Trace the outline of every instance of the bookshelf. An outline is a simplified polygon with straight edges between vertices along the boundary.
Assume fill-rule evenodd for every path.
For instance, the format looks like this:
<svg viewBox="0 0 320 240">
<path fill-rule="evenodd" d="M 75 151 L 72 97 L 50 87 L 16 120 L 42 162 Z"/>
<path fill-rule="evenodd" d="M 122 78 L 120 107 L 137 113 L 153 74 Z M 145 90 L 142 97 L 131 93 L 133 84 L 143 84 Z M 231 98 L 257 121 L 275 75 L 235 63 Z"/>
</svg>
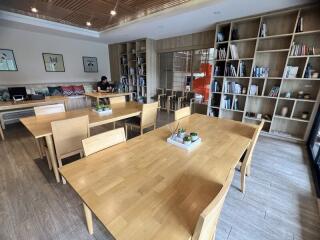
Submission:
<svg viewBox="0 0 320 240">
<path fill-rule="evenodd" d="M 210 86 L 210 94 L 208 104 L 208 115 L 223 118 L 250 123 L 259 123 L 263 117 L 266 121 L 263 130 L 265 135 L 301 141 L 306 141 L 320 100 L 320 24 L 320 5 L 312 5 L 304 7 L 231 21 L 216 24 L 216 34 L 215 41 L 216 57 L 214 62 L 213 75 Z"/>
<path fill-rule="evenodd" d="M 121 92 L 132 92 L 134 101 L 147 103 L 151 101 L 151 97 L 155 95 L 156 87 L 156 59 L 156 48 L 155 41 L 150 39 L 140 39 L 132 41 L 114 44 L 109 47 L 110 62 L 119 66 L 114 66 L 115 71 L 111 71 L 111 76 L 114 81 L 118 82 Z"/>
</svg>

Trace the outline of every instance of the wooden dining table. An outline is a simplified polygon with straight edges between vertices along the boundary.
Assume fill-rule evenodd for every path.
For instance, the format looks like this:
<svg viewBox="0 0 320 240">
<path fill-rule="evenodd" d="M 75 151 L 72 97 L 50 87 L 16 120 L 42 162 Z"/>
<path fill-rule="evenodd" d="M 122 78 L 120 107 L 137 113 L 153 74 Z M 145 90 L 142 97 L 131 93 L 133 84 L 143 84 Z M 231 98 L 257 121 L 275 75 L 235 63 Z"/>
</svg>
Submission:
<svg viewBox="0 0 320 240">
<path fill-rule="evenodd" d="M 249 145 L 255 129 L 254 125 L 249 125 L 229 120 L 214 118 L 198 114 L 194 114 L 179 120 L 179 126 L 185 128 L 187 132 L 197 132 L 203 141 L 195 150 L 189 151 L 167 143 L 166 139 L 170 136 L 171 132 L 167 125 L 128 141 L 96 153 L 80 160 L 66 165 L 58 170 L 83 201 L 86 219 L 89 232 L 93 234 L 92 217 L 92 212 L 117 240 L 128 239 L 151 240 L 164 239 L 187 240 L 193 233 L 199 215 L 218 193 L 231 169 L 235 168 L 237 164 Z M 178 122 L 170 123 L 170 129 L 176 128 Z"/>
<path fill-rule="evenodd" d="M 129 96 L 130 101 L 132 101 L 132 93 L 130 92 L 120 93 L 114 92 L 116 93 L 100 92 L 93 92 L 91 93 L 85 93 L 85 96 L 88 98 L 94 99 L 97 102 L 95 103 L 99 103 L 99 100 L 102 99 L 116 97 L 125 96 Z"/>
<path fill-rule="evenodd" d="M 142 107 L 142 105 L 135 102 L 127 102 L 125 103 L 118 103 L 112 105 L 112 113 L 109 115 L 101 115 L 95 112 L 91 108 L 87 108 L 70 111 L 39 116 L 35 116 L 23 118 L 20 119 L 21 122 L 29 131 L 36 139 L 45 138 L 48 149 L 53 170 L 57 182 L 60 182 L 60 178 L 58 170 L 56 157 L 53 139 L 52 135 L 51 122 L 61 120 L 73 118 L 88 115 L 89 119 L 89 128 L 90 128 L 110 123 L 140 115 Z"/>
</svg>

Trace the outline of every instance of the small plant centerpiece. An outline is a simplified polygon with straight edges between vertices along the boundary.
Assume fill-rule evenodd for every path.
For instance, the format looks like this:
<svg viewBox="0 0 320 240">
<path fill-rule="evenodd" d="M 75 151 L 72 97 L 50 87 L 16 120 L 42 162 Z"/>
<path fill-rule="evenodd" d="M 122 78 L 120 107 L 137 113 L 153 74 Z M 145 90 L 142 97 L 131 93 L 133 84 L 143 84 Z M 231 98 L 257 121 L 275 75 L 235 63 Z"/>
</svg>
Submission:
<svg viewBox="0 0 320 240">
<path fill-rule="evenodd" d="M 110 109 L 110 106 L 109 105 L 101 104 L 97 104 L 95 108 L 96 111 L 98 112 L 102 112 Z"/>
<path fill-rule="evenodd" d="M 191 136 L 185 136 L 183 139 L 183 143 L 186 145 L 190 145 L 192 141 L 191 138 Z"/>
<path fill-rule="evenodd" d="M 184 138 L 185 137 L 186 131 L 184 128 L 179 128 L 178 131 L 177 136 L 180 138 Z"/>
<path fill-rule="evenodd" d="M 198 140 L 198 134 L 194 132 L 192 132 L 191 134 L 190 132 L 191 141 L 193 142 L 197 140 Z"/>
</svg>

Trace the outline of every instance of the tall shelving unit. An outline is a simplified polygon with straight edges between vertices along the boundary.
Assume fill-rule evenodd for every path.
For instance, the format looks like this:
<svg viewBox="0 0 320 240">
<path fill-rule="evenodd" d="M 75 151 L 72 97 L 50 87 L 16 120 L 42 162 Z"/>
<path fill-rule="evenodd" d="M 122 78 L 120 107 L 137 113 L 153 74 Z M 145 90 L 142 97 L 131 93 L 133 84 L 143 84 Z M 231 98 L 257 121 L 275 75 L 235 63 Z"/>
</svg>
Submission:
<svg viewBox="0 0 320 240">
<path fill-rule="evenodd" d="M 210 87 L 210 93 L 208 105 L 208 114 L 217 117 L 231 119 L 248 123 L 257 123 L 261 121 L 257 114 L 267 119 L 263 129 L 264 134 L 290 139 L 306 141 L 320 100 L 319 92 L 320 86 L 320 27 L 319 4 L 311 6 L 226 22 L 217 24 L 215 41 L 216 57 L 214 64 L 214 72 Z M 288 67 L 298 67 L 298 71 L 293 77 L 286 74 Z M 295 51 L 297 45 L 309 47 L 308 51 Z M 268 68 L 268 74 L 264 74 L 260 68 Z M 283 115 L 283 108 L 287 108 L 287 114 Z M 303 113 L 307 113 L 307 119 L 302 118 Z M 254 87 L 256 91 L 249 91 Z M 236 46 L 237 51 L 233 50 Z"/>
<path fill-rule="evenodd" d="M 156 88 L 156 74 L 157 62 L 155 41 L 150 39 L 140 39 L 138 40 L 114 44 L 110 49 L 116 49 L 115 54 L 117 56 L 110 56 L 110 60 L 113 59 L 117 59 L 116 63 L 119 64 L 119 72 L 116 71 L 112 72 L 112 79 L 118 81 L 122 92 L 132 92 L 134 100 L 137 101 L 146 103 L 151 101 L 151 97 L 155 94 Z"/>
</svg>

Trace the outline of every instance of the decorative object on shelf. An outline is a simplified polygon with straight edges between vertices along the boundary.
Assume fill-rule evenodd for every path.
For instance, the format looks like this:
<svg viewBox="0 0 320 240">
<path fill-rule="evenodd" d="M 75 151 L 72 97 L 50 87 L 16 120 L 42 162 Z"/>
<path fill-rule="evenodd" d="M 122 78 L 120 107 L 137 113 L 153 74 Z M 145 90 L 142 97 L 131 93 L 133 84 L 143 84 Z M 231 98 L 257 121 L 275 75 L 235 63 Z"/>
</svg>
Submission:
<svg viewBox="0 0 320 240">
<path fill-rule="evenodd" d="M 268 77 L 269 73 L 269 68 L 267 67 L 263 67 L 255 66 L 253 70 L 253 77 L 266 77 L 264 78 Z"/>
<path fill-rule="evenodd" d="M 285 107 L 282 107 L 281 111 L 281 115 L 282 117 L 286 117 L 288 113 L 288 107 L 284 106 Z"/>
<path fill-rule="evenodd" d="M 246 66 L 244 61 L 240 61 L 239 64 L 239 77 L 245 77 L 246 75 Z"/>
<path fill-rule="evenodd" d="M 266 23 L 262 23 L 260 34 L 260 37 L 266 37 L 267 35 L 267 27 Z"/>
<path fill-rule="evenodd" d="M 239 104 L 238 97 L 236 96 L 234 97 L 233 110 L 239 110 Z"/>
<path fill-rule="evenodd" d="M 305 99 L 311 99 L 311 95 L 309 93 L 305 93 L 303 97 Z"/>
<path fill-rule="evenodd" d="M 243 87 L 242 91 L 243 92 L 241 93 L 245 95 L 247 92 L 247 88 L 245 87 Z"/>
<path fill-rule="evenodd" d="M 297 76 L 297 75 L 299 68 L 298 66 L 286 66 L 284 72 L 283 77 L 286 78 L 296 78 Z"/>
<path fill-rule="evenodd" d="M 65 70 L 63 56 L 62 54 L 61 54 L 43 53 L 43 59 L 45 67 L 46 72 L 65 72 Z"/>
<path fill-rule="evenodd" d="M 304 92 L 303 91 L 299 91 L 297 97 L 299 99 L 303 99 L 304 97 Z"/>
<path fill-rule="evenodd" d="M 286 92 L 285 94 L 285 98 L 291 98 L 291 92 Z"/>
<path fill-rule="evenodd" d="M 231 59 L 235 60 L 239 59 L 238 49 L 236 45 L 234 44 L 230 44 L 230 47 Z"/>
<path fill-rule="evenodd" d="M 249 95 L 256 96 L 258 95 L 258 89 L 259 89 L 258 85 L 257 85 L 251 84 L 253 85 L 250 85 L 249 91 Z"/>
<path fill-rule="evenodd" d="M 222 32 L 218 32 L 217 35 L 217 42 L 223 42 L 225 39 L 224 33 Z"/>
<path fill-rule="evenodd" d="M 269 93 L 268 94 L 269 97 L 277 97 L 278 96 L 280 87 L 278 86 L 273 86 Z M 289 93 L 286 93 L 286 97 L 287 95 Z M 289 94 L 290 96 L 290 93 Z"/>
<path fill-rule="evenodd" d="M 314 72 L 311 77 L 311 78 L 315 79 L 319 78 L 319 73 L 318 72 Z"/>
<path fill-rule="evenodd" d="M 268 121 L 271 121 L 272 119 L 271 115 L 267 114 L 263 114 L 262 117 L 264 119 Z"/>
<path fill-rule="evenodd" d="M 303 120 L 307 120 L 309 116 L 309 113 L 307 112 L 303 112 L 301 116 L 301 117 Z"/>
<path fill-rule="evenodd" d="M 239 33 L 238 29 L 233 29 L 231 35 L 231 40 L 238 40 L 239 38 Z"/>
<path fill-rule="evenodd" d="M 211 88 L 212 92 L 220 92 L 221 91 L 221 87 L 218 81 L 216 80 L 214 80 L 212 84 L 212 90 Z"/>
<path fill-rule="evenodd" d="M 97 59 L 96 57 L 92 57 L 82 56 L 83 60 L 84 72 L 88 72 L 97 73 L 98 71 L 98 64 Z"/>
<path fill-rule="evenodd" d="M 296 31 L 297 33 L 302 32 L 303 32 L 303 18 L 301 15 L 298 20 L 297 27 L 296 26 Z"/>
<path fill-rule="evenodd" d="M 7 49 L 0 49 L 0 71 L 18 71 L 15 59 L 13 50 Z"/>
</svg>

